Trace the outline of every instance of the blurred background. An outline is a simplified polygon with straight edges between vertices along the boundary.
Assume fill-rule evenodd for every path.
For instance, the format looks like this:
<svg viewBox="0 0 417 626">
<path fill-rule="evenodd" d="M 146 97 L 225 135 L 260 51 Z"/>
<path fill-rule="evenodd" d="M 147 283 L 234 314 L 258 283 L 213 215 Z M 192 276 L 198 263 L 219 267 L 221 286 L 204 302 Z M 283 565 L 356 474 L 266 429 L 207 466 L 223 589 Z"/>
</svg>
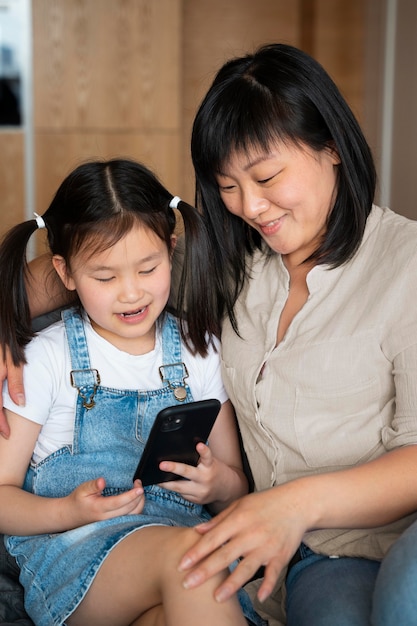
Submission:
<svg viewBox="0 0 417 626">
<path fill-rule="evenodd" d="M 191 125 L 197 108 L 217 69 L 230 57 L 254 50 L 260 44 L 282 41 L 297 46 L 312 54 L 332 76 L 357 116 L 374 153 L 379 179 L 377 201 L 417 220 L 416 198 L 417 194 L 417 1 L 412 0 L 229 0 L 0 0 L 0 234 L 17 222 L 45 211 L 60 181 L 81 161 L 92 158 L 130 157 L 142 161 L 154 170 L 172 193 L 194 203 L 193 173 L 189 152 Z"/>
</svg>

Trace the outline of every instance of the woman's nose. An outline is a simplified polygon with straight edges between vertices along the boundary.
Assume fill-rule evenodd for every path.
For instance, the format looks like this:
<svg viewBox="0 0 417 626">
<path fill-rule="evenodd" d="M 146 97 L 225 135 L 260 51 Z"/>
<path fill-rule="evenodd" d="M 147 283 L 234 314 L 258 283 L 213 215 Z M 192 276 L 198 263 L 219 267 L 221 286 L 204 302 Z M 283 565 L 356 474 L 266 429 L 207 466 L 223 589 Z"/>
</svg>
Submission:
<svg viewBox="0 0 417 626">
<path fill-rule="evenodd" d="M 269 201 L 260 193 L 252 190 L 244 193 L 242 197 L 242 212 L 244 216 L 248 219 L 255 219 L 259 215 L 266 211 L 269 206 Z"/>
</svg>

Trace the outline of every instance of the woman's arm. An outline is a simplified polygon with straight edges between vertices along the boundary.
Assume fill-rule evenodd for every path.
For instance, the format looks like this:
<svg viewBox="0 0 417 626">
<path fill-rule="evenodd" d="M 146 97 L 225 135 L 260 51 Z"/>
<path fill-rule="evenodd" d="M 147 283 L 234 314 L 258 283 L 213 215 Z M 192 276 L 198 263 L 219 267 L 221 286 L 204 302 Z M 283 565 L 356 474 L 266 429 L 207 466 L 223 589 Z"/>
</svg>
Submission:
<svg viewBox="0 0 417 626">
<path fill-rule="evenodd" d="M 23 366 L 15 366 L 8 351 L 7 350 L 0 362 L 0 384 L 3 388 L 3 383 L 7 377 L 8 380 L 9 392 L 14 403 L 19 406 L 23 406 L 25 403 L 25 398 L 23 384 Z M 7 439 L 10 434 L 10 429 L 5 412 L 0 405 L 0 435 Z"/>
<path fill-rule="evenodd" d="M 44 254 L 29 263 L 29 271 L 26 282 L 30 309 L 32 318 L 37 317 L 65 305 L 71 303 L 72 294 L 66 290 L 52 266 L 50 255 Z M 12 400 L 19 406 L 25 405 L 25 397 L 23 383 L 23 364 L 15 366 L 8 352 L 5 354 L 1 354 L 0 369 L 0 384 L 7 378 L 9 391 Z M 10 427 L 0 401 L 0 434 L 7 439 L 10 433 Z"/>
<path fill-rule="evenodd" d="M 55 271 L 52 264 L 50 255 L 45 253 L 31 261 L 28 266 L 29 270 L 26 280 L 26 285 L 28 296 L 31 317 L 34 318 L 69 304 L 73 301 L 73 293 L 66 290 L 62 282 Z"/>
<path fill-rule="evenodd" d="M 191 569 L 184 580 L 187 587 L 196 586 L 243 555 L 238 566 L 217 591 L 217 600 L 226 599 L 250 579 L 260 566 L 265 566 L 265 577 L 258 594 L 261 601 L 269 596 L 280 573 L 298 547 L 306 531 L 323 528 L 370 528 L 384 525 L 417 510 L 417 445 L 410 445 L 387 453 L 375 460 L 347 470 L 301 478 L 283 485 L 261 492 L 249 495 L 235 502 L 211 521 L 196 528 L 204 535 L 183 558 L 180 568 L 185 571 Z"/>
<path fill-rule="evenodd" d="M 30 535 L 60 532 L 99 520 L 124 515 L 141 513 L 144 504 L 143 489 L 138 480 L 131 490 L 116 496 L 103 497 L 102 492 L 105 486 L 105 481 L 102 477 L 83 483 L 67 496 L 60 498 L 41 497 L 22 490 L 24 479 L 41 426 L 14 413 L 6 410 L 11 429 L 9 440 L 0 437 L 0 532 L 17 535 Z"/>
</svg>

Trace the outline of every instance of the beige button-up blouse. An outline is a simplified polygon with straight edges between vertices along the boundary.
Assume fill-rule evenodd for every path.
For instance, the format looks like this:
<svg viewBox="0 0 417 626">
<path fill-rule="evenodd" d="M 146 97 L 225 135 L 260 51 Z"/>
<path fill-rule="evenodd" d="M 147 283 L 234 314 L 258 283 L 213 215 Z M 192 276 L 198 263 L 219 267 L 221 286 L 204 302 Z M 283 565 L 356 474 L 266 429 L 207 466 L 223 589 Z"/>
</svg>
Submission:
<svg viewBox="0 0 417 626">
<path fill-rule="evenodd" d="M 417 224 L 388 210 L 374 206 L 368 220 L 362 243 L 352 260 L 335 270 L 322 265 L 313 268 L 307 276 L 309 296 L 305 305 L 293 320 L 283 340 L 276 346 L 278 320 L 288 294 L 289 276 L 279 254 L 269 257 L 257 253 L 251 261 L 251 276 L 235 308 L 241 339 L 235 334 L 229 322 L 225 320 L 222 338 L 222 368 L 225 386 L 234 404 L 257 491 L 306 475 L 342 469 L 371 460 L 396 447 L 417 443 Z M 359 556 L 381 559 L 398 534 L 415 519 L 410 516 L 393 524 L 373 530 L 319 530 L 307 533 L 303 540 L 314 550 L 323 554 Z"/>
</svg>

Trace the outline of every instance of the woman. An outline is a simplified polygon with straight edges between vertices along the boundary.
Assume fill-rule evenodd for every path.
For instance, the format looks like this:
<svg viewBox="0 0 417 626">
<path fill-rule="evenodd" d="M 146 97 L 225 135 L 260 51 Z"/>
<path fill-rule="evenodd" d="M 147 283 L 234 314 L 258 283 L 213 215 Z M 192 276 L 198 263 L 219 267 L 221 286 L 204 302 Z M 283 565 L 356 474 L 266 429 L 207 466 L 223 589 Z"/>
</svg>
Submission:
<svg viewBox="0 0 417 626">
<path fill-rule="evenodd" d="M 244 443 L 254 477 L 256 493 L 243 498 L 200 529 L 203 539 L 184 556 L 182 568 L 189 571 L 184 584 L 192 588 L 241 555 L 240 565 L 217 590 L 218 599 L 225 599 L 264 566 L 264 576 L 256 583 L 258 598 L 272 624 L 286 620 L 289 625 L 369 624 L 372 600 L 381 560 L 402 532 L 412 524 L 417 506 L 417 410 L 417 319 L 413 304 L 417 287 L 417 224 L 374 205 L 375 171 L 370 149 L 350 109 L 323 68 L 305 53 L 286 45 L 268 45 L 253 54 L 229 61 L 221 68 L 200 107 L 193 126 L 192 151 L 197 180 L 197 200 L 209 227 L 218 277 L 218 309 L 226 314 L 222 334 L 222 370 L 226 387 L 237 413 Z M 414 610 L 405 603 L 402 607 L 403 623 L 417 623 Z M 382 613 L 375 605 L 374 616 Z"/>
</svg>

